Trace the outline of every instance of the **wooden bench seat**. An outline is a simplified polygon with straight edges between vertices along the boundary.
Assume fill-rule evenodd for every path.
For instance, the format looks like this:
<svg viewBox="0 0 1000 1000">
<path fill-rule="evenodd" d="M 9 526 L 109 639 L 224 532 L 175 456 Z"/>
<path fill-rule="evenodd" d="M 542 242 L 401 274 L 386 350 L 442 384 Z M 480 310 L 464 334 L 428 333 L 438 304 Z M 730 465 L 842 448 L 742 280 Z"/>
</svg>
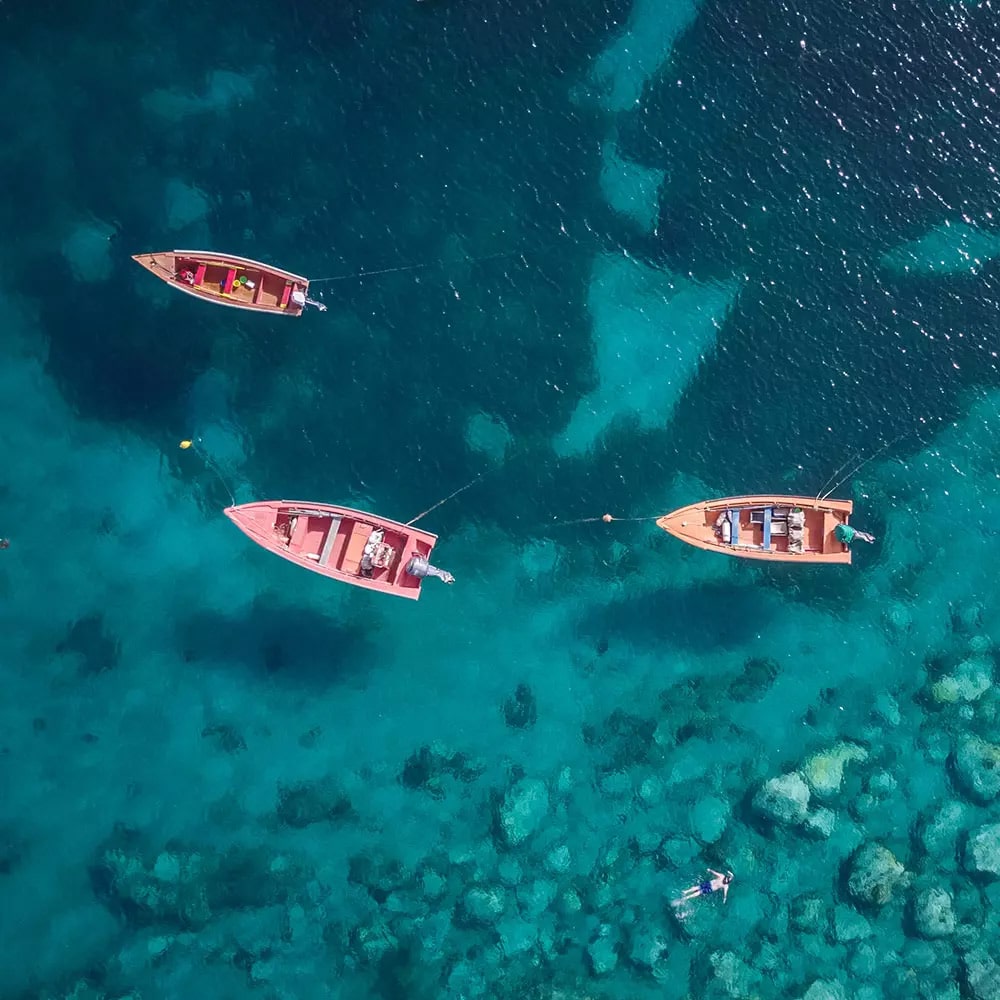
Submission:
<svg viewBox="0 0 1000 1000">
<path fill-rule="evenodd" d="M 279 302 L 279 308 L 287 308 L 288 304 L 293 288 L 292 282 L 286 281 L 282 296 Z"/>
<path fill-rule="evenodd" d="M 343 557 L 339 568 L 343 572 L 353 575 L 357 573 L 359 568 L 364 549 L 373 530 L 373 525 L 361 522 L 355 522 L 351 534 L 344 549 Z"/>
<path fill-rule="evenodd" d="M 199 286 L 203 284 L 207 268 L 205 264 L 199 264 L 195 272 L 194 281 L 194 286 Z"/>
<path fill-rule="evenodd" d="M 228 271 L 222 287 L 222 294 L 229 295 L 232 291 L 236 276 L 236 270 L 231 268 Z"/>
<path fill-rule="evenodd" d="M 323 566 L 328 564 L 332 550 L 338 534 L 341 522 L 341 517 L 334 517 L 330 519 L 330 526 L 318 559 L 318 565 Z"/>
</svg>

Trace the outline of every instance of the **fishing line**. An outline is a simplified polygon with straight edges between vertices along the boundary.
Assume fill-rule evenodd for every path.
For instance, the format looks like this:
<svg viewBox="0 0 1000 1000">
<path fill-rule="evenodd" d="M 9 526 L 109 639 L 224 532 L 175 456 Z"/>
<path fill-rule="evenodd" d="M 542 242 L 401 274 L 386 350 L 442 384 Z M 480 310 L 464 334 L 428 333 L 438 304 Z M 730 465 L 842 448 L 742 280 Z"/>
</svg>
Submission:
<svg viewBox="0 0 1000 1000">
<path fill-rule="evenodd" d="M 442 505 L 454 497 L 458 495 L 477 483 L 486 473 L 479 473 L 472 481 L 459 488 L 405 524 L 411 526 L 428 514 Z"/>
<path fill-rule="evenodd" d="M 522 251 L 510 251 L 472 258 L 465 258 L 459 261 L 438 260 L 392 267 L 376 270 L 363 271 L 316 279 L 310 279 L 310 285 L 325 282 L 329 282 L 409 271 L 453 264 L 477 264 L 492 260 L 512 257 L 523 256 Z"/>
<path fill-rule="evenodd" d="M 568 521 L 562 521 L 549 525 L 551 527 L 562 527 L 602 521 L 605 523 L 620 522 L 638 522 L 656 520 L 663 516 L 662 514 L 640 517 L 613 517 L 611 514 L 607 513 L 598 517 L 592 517 Z"/>
<path fill-rule="evenodd" d="M 848 479 L 857 473 L 862 468 L 880 455 L 886 450 L 904 437 L 907 432 L 903 432 L 893 439 L 887 442 L 873 454 L 856 465 L 824 494 L 817 498 L 825 500 Z"/>
<path fill-rule="evenodd" d="M 207 454 L 198 447 L 193 439 L 184 439 L 179 444 L 180 450 L 194 450 L 204 462 L 208 468 L 213 471 L 225 489 L 231 500 L 233 506 L 237 505 L 233 492 L 230 488 L 218 466 L 211 460 Z M 197 438 L 197 442 L 201 442 L 202 438 Z"/>
</svg>

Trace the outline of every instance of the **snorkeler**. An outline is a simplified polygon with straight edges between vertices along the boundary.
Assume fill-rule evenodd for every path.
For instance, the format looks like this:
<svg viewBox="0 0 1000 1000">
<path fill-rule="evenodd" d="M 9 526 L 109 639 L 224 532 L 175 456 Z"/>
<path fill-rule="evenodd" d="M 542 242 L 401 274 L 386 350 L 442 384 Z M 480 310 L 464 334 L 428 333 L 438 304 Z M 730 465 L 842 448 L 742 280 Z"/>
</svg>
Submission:
<svg viewBox="0 0 1000 1000">
<path fill-rule="evenodd" d="M 9 548 L 10 544 L 9 539 L 4 538 L 0 538 L 0 549 L 5 549 Z"/>
<path fill-rule="evenodd" d="M 721 889 L 723 893 L 724 904 L 727 900 L 729 886 L 733 879 L 733 874 L 730 870 L 724 875 L 711 869 L 706 869 L 715 877 L 711 880 L 703 881 L 685 890 L 682 896 L 672 902 L 672 906 L 677 906 L 684 902 L 704 895 L 708 895 Z"/>
</svg>

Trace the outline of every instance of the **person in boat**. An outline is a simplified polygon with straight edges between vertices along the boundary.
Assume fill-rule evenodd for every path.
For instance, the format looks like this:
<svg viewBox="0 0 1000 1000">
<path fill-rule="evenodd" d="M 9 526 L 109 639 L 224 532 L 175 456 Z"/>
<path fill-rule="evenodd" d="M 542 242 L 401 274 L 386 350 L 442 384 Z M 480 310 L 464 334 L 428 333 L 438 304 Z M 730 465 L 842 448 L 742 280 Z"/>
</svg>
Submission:
<svg viewBox="0 0 1000 1000">
<path fill-rule="evenodd" d="M 704 880 L 689 888 L 677 899 L 672 902 L 672 906 L 677 906 L 684 902 L 719 891 L 723 892 L 724 904 L 728 900 L 728 889 L 734 877 L 733 873 L 729 871 L 725 874 L 707 868 L 707 870 L 714 877 L 709 880 Z"/>
<path fill-rule="evenodd" d="M 195 273 L 188 269 L 185 269 L 180 272 L 178 276 L 181 281 L 193 287 L 195 283 Z"/>
<path fill-rule="evenodd" d="M 291 293 L 291 301 L 298 306 L 303 309 L 308 305 L 312 305 L 321 311 L 327 311 L 327 305 L 307 297 L 303 291 L 296 289 Z"/>
<path fill-rule="evenodd" d="M 875 537 L 869 533 L 857 529 L 847 524 L 841 523 L 836 525 L 834 532 L 835 538 L 840 542 L 846 546 L 850 546 L 854 540 L 860 540 L 870 544 L 876 541 Z"/>
</svg>

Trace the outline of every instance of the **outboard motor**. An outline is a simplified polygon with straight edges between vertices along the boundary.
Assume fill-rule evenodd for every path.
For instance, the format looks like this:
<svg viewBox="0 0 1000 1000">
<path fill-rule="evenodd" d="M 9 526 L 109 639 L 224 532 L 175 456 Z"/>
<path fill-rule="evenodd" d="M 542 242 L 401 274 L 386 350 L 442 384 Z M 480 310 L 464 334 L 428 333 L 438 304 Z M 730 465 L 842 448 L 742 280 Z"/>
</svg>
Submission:
<svg viewBox="0 0 1000 1000">
<path fill-rule="evenodd" d="M 453 575 L 430 564 L 427 558 L 415 553 L 406 565 L 406 572 L 416 578 L 437 577 L 447 584 L 454 583 Z"/>
</svg>

